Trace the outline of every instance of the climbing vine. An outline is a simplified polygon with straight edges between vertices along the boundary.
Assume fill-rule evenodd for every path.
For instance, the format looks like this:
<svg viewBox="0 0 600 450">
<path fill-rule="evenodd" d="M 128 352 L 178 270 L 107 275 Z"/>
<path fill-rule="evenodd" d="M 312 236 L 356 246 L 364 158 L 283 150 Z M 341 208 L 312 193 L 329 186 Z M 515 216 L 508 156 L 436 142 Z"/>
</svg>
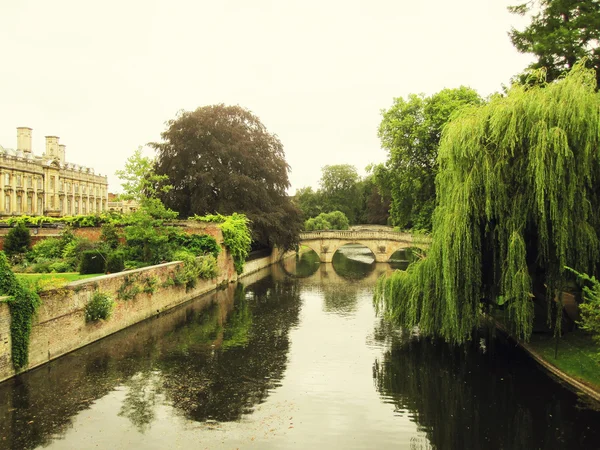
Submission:
<svg viewBox="0 0 600 450">
<path fill-rule="evenodd" d="M 564 267 L 568 265 L 581 272 L 594 273 L 600 255 L 598 235 L 600 198 L 599 175 L 600 97 L 595 93 L 596 83 L 594 74 L 579 65 L 564 79 L 542 86 L 528 87 L 515 84 L 505 96 L 496 95 L 485 106 L 465 108 L 445 127 L 438 156 L 440 170 L 437 179 L 438 204 L 433 215 L 432 244 L 427 258 L 412 265 L 406 273 L 397 272 L 379 282 L 375 298 L 379 308 L 403 326 L 419 326 L 422 333 L 439 335 L 452 342 L 464 342 L 478 324 L 483 298 L 492 305 L 501 302 L 508 306 L 510 324 L 516 336 L 528 340 L 532 330 L 534 291 L 551 300 L 568 280 Z"/>
<path fill-rule="evenodd" d="M 5 253 L 0 251 L 0 294 L 6 295 L 10 297 L 8 303 L 11 315 L 11 323 L 12 359 L 14 369 L 18 371 L 23 368 L 28 364 L 29 351 L 29 343 L 33 320 L 36 312 L 41 302 L 40 298 L 33 288 L 19 282 L 10 268 Z"/>
<path fill-rule="evenodd" d="M 244 214 L 235 213 L 229 216 L 218 215 L 194 216 L 190 219 L 203 222 L 208 222 L 219 223 L 223 234 L 223 242 L 225 246 L 231 254 L 234 261 L 234 265 L 238 274 L 242 273 L 244 267 L 245 261 L 249 254 L 251 242 L 251 232 L 248 225 L 249 221 Z"/>
</svg>

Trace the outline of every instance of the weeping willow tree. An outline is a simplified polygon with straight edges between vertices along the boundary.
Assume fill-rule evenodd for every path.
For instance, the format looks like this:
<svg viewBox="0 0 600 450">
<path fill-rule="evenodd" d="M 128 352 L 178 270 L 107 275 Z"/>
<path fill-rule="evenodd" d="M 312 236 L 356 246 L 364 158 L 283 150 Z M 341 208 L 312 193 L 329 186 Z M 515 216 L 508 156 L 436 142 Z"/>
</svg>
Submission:
<svg viewBox="0 0 600 450">
<path fill-rule="evenodd" d="M 495 96 L 485 106 L 464 108 L 445 128 L 438 156 L 440 169 L 437 179 L 438 204 L 433 215 L 432 243 L 427 258 L 411 265 L 405 273 L 400 271 L 380 280 L 375 297 L 376 304 L 390 318 L 405 327 L 418 326 L 425 335 L 439 335 L 452 342 L 463 343 L 478 324 L 483 301 L 507 304 L 510 326 L 519 338 L 527 340 L 531 333 L 534 313 L 534 286 L 540 286 L 546 299 L 553 299 L 568 280 L 565 265 L 594 274 L 599 258 L 599 210 L 600 192 L 599 177 L 600 97 L 595 92 L 596 82 L 594 73 L 578 65 L 563 79 L 538 87 L 515 86 L 504 96 Z"/>
</svg>

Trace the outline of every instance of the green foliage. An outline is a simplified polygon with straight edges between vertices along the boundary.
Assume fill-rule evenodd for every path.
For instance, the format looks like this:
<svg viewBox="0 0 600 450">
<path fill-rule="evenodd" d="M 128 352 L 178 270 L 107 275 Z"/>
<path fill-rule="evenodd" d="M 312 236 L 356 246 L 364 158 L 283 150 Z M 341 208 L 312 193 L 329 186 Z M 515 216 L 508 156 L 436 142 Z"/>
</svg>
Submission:
<svg viewBox="0 0 600 450">
<path fill-rule="evenodd" d="M 159 280 L 156 276 L 151 276 L 153 277 L 146 277 L 144 280 L 143 286 L 142 290 L 144 293 L 151 294 L 155 293 L 158 289 L 158 286 Z"/>
<path fill-rule="evenodd" d="M 95 250 L 88 250 L 83 252 L 79 269 L 80 274 L 96 274 L 105 272 L 107 257 L 106 253 Z"/>
<path fill-rule="evenodd" d="M 329 213 L 320 213 L 317 217 L 308 219 L 304 226 L 306 231 L 321 230 L 347 230 L 349 227 L 349 220 L 342 211 L 334 211 Z"/>
<path fill-rule="evenodd" d="M 71 216 L 65 216 L 56 218 L 45 216 L 27 216 L 27 215 L 12 217 L 0 220 L 0 223 L 4 223 L 12 226 L 20 222 L 32 226 L 41 226 L 44 224 L 64 224 L 74 228 L 95 227 L 107 222 L 118 222 L 122 219 L 118 214 L 112 213 L 103 213 L 101 214 Z"/>
<path fill-rule="evenodd" d="M 596 0 L 537 0 L 509 7 L 509 11 L 519 15 L 524 15 L 536 11 L 531 17 L 531 22 L 522 32 L 513 28 L 509 34 L 513 44 L 519 52 L 533 54 L 538 60 L 528 67 L 534 69 L 545 68 L 547 81 L 553 81 L 573 68 L 576 62 L 585 58 L 586 66 L 595 70 L 596 81 L 600 83 L 600 2 Z M 520 81 L 525 81 L 527 74 L 523 74 Z"/>
<path fill-rule="evenodd" d="M 568 268 L 571 272 L 575 273 L 583 285 L 584 302 L 579 305 L 581 319 L 579 323 L 582 329 L 592 334 L 596 342 L 600 344 L 600 281 L 595 277 L 580 273 L 572 269 Z M 600 358 L 600 351 L 598 355 Z"/>
<path fill-rule="evenodd" d="M 187 250 L 198 256 L 206 254 L 211 254 L 216 257 L 217 257 L 221 250 L 221 247 L 213 237 L 209 235 L 197 234 L 190 234 L 179 231 L 175 229 L 171 229 L 169 235 L 169 242 Z"/>
<path fill-rule="evenodd" d="M 251 235 L 248 225 L 249 220 L 242 214 L 235 213 L 229 216 L 218 215 L 194 216 L 190 219 L 202 222 L 206 222 L 219 223 L 223 235 L 225 247 L 228 249 L 232 256 L 236 270 L 238 274 L 242 274 L 245 261 L 250 251 Z"/>
<path fill-rule="evenodd" d="M 122 300 L 128 301 L 133 299 L 144 290 L 137 284 L 138 279 L 137 275 L 125 275 L 123 278 L 123 282 L 117 291 L 117 297 Z"/>
<path fill-rule="evenodd" d="M 323 212 L 342 211 L 351 223 L 355 224 L 360 214 L 359 210 L 361 206 L 359 191 L 359 186 L 360 178 L 355 167 L 348 164 L 343 164 L 339 165 L 327 165 L 322 168 L 322 175 L 319 181 Z"/>
<path fill-rule="evenodd" d="M 252 222 L 252 236 L 254 241 L 266 247 L 277 246 L 284 249 L 292 248 L 296 245 L 302 222 L 299 211 L 291 202 L 286 193 L 289 183 L 288 175 L 289 167 L 285 160 L 283 146 L 277 136 L 268 131 L 257 116 L 242 107 L 219 104 L 199 108 L 194 111 L 184 111 L 167 123 L 167 129 L 161 134 L 162 142 L 150 144 L 157 150 L 156 174 L 168 176 L 173 188 L 168 192 L 160 193 L 159 197 L 167 206 L 179 212 L 182 217 L 220 212 L 224 214 L 244 213 Z"/>
<path fill-rule="evenodd" d="M 4 251 L 9 257 L 17 254 L 22 254 L 28 251 L 31 244 L 31 238 L 29 230 L 23 222 L 17 222 L 16 226 L 12 228 L 6 236 L 4 243 Z"/>
<path fill-rule="evenodd" d="M 11 315 L 11 326 L 10 324 L 12 348 L 11 346 L 13 367 L 18 371 L 27 366 L 29 353 L 29 343 L 33 320 L 41 301 L 35 289 L 25 284 L 20 283 L 10 269 L 5 253 L 0 250 L 0 294 L 7 295 L 11 297 L 8 302 Z"/>
<path fill-rule="evenodd" d="M 115 249 L 120 245 L 119 234 L 117 228 L 114 223 L 103 223 L 101 229 L 101 233 L 100 237 L 101 241 L 105 242 L 110 249 Z"/>
<path fill-rule="evenodd" d="M 106 268 L 105 273 L 115 273 L 122 272 L 125 268 L 124 253 L 121 251 L 113 251 L 108 255 L 106 263 Z"/>
<path fill-rule="evenodd" d="M 407 327 L 418 325 L 423 334 L 438 334 L 449 341 L 460 342 L 467 340 L 478 322 L 482 298 L 495 305 L 500 295 L 509 306 L 511 328 L 519 339 L 529 339 L 533 315 L 532 294 L 534 287 L 547 288 L 546 298 L 551 300 L 567 281 L 564 267 L 568 265 L 581 272 L 592 272 L 600 257 L 598 234 L 600 222 L 597 212 L 600 207 L 599 174 L 600 99 L 595 92 L 596 85 L 594 73 L 577 66 L 566 78 L 543 87 L 513 86 L 506 96 L 494 96 L 487 105 L 463 110 L 446 127 L 439 152 L 438 205 L 434 212 L 432 242 L 427 258 L 410 266 L 406 273 L 397 272 L 379 283 L 375 299 L 387 315 Z"/>
<path fill-rule="evenodd" d="M 49 272 L 56 273 L 63 273 L 72 271 L 73 269 L 72 265 L 65 261 L 64 261 L 58 260 L 60 261 L 55 261 L 53 262 L 48 266 Z"/>
<path fill-rule="evenodd" d="M 101 320 L 107 320 L 110 316 L 114 307 L 115 302 L 108 294 L 95 291 L 92 295 L 91 299 L 85 307 L 85 318 L 86 322 L 91 322 Z"/>
<path fill-rule="evenodd" d="M 206 255 L 197 257 L 192 253 L 186 250 L 180 250 L 175 255 L 175 259 L 183 262 L 183 265 L 176 270 L 173 280 L 175 285 L 185 285 L 187 290 L 194 288 L 198 279 L 209 279 L 213 278 L 218 274 L 216 258 L 212 255 Z"/>
<path fill-rule="evenodd" d="M 392 199 L 390 215 L 393 225 L 403 228 L 413 228 L 431 230 L 431 215 L 436 203 L 436 192 L 435 179 L 438 169 L 437 158 L 442 130 L 456 111 L 467 105 L 477 105 L 482 103 L 480 96 L 473 89 L 462 86 L 456 89 L 445 89 L 429 97 L 422 95 L 411 94 L 406 98 L 395 98 L 392 107 L 384 111 L 379 131 L 382 147 L 388 151 L 388 159 L 385 164 L 374 167 L 374 178 L 380 192 Z"/>
</svg>

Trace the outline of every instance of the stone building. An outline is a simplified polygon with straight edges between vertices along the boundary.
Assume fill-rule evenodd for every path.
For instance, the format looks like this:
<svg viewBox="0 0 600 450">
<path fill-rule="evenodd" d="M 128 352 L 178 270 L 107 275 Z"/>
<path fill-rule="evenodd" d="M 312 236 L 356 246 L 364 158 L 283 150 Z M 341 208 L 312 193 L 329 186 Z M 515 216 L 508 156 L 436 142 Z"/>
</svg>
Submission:
<svg viewBox="0 0 600 450">
<path fill-rule="evenodd" d="M 134 200 L 121 200 L 118 195 L 112 193 L 108 193 L 108 212 L 115 212 L 119 213 L 126 214 L 132 213 L 139 209 L 139 204 Z"/>
<path fill-rule="evenodd" d="M 46 147 L 44 155 L 39 156 L 32 154 L 32 128 L 21 127 L 17 129 L 17 150 L 0 147 L 0 217 L 15 215 L 45 215 L 53 217 L 99 213 L 107 210 L 108 194 L 107 177 L 95 174 L 93 169 L 66 162 L 64 145 L 59 144 L 59 138 L 55 136 L 46 136 Z"/>
</svg>

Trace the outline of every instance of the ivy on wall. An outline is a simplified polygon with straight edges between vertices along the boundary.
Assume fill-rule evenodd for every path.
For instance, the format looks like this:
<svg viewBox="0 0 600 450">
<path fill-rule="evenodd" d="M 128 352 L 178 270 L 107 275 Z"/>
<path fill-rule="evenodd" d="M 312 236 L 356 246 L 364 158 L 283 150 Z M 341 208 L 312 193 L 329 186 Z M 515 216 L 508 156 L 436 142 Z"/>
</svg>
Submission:
<svg viewBox="0 0 600 450">
<path fill-rule="evenodd" d="M 244 214 L 235 213 L 229 216 L 225 216 L 218 214 L 216 215 L 196 216 L 189 218 L 196 221 L 208 223 L 218 223 L 223 234 L 224 244 L 231 254 L 233 258 L 236 271 L 240 275 L 243 271 L 245 261 L 250 251 L 251 239 L 251 232 L 248 225 L 249 221 Z"/>
<path fill-rule="evenodd" d="M 12 360 L 14 369 L 18 371 L 27 366 L 29 354 L 29 343 L 33 319 L 38 308 L 41 303 L 40 297 L 34 289 L 19 282 L 10 268 L 5 253 L 0 251 L 0 294 L 10 296 L 8 303 L 11 315 Z"/>
</svg>

